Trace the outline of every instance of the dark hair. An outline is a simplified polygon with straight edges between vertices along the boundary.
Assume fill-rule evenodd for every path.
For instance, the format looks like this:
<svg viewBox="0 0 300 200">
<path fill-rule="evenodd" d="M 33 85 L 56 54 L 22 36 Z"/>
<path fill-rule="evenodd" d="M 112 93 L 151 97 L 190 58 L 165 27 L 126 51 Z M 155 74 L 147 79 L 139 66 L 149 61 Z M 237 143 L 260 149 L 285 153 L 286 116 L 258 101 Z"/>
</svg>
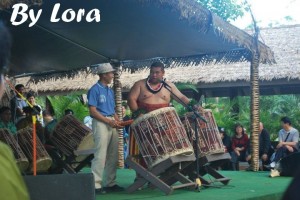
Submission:
<svg viewBox="0 0 300 200">
<path fill-rule="evenodd" d="M 10 34 L 8 30 L 4 24 L 0 21 L 0 56 L 0 73 L 2 73 L 6 66 L 7 65 L 10 54 L 11 44 L 11 38 Z"/>
<path fill-rule="evenodd" d="M 225 128 L 223 127 L 218 127 L 219 132 L 222 133 L 226 134 Z"/>
<path fill-rule="evenodd" d="M 22 84 L 17 84 L 15 87 L 16 90 L 20 90 L 23 86 L 24 88 L 26 87 Z"/>
<path fill-rule="evenodd" d="M 65 111 L 65 115 L 71 114 L 72 116 L 74 114 L 73 110 L 69 109 L 66 109 Z"/>
<path fill-rule="evenodd" d="M 288 124 L 291 125 L 292 124 L 291 120 L 287 117 L 282 117 L 280 121 L 284 123 L 284 124 Z"/>
<path fill-rule="evenodd" d="M 27 114 L 39 114 L 39 113 L 41 110 L 42 109 L 38 106 L 33 106 L 33 108 L 29 107 L 31 106 L 25 106 L 27 107 L 23 107 L 23 111 Z M 36 113 L 37 110 L 38 113 Z"/>
<path fill-rule="evenodd" d="M 26 98 L 29 99 L 31 97 L 35 97 L 34 93 L 30 92 L 28 94 L 27 92 Z"/>
<path fill-rule="evenodd" d="M 164 64 L 161 62 L 154 62 L 153 64 L 152 62 L 150 69 L 151 69 L 155 67 L 160 67 L 163 72 L 164 70 Z"/>
<path fill-rule="evenodd" d="M 4 106 L 0 108 L 0 114 L 4 113 L 5 111 L 10 110 L 10 108 L 6 106 Z"/>
<path fill-rule="evenodd" d="M 240 124 L 240 123 L 236 123 L 238 124 L 235 124 L 235 128 L 234 129 L 236 135 L 236 129 L 237 127 L 241 127 L 242 129 L 242 134 L 246 134 L 245 133 L 243 125 Z"/>
<path fill-rule="evenodd" d="M 51 112 L 47 110 L 44 110 L 42 113 L 43 116 L 50 115 L 48 116 L 53 116 Z"/>
</svg>

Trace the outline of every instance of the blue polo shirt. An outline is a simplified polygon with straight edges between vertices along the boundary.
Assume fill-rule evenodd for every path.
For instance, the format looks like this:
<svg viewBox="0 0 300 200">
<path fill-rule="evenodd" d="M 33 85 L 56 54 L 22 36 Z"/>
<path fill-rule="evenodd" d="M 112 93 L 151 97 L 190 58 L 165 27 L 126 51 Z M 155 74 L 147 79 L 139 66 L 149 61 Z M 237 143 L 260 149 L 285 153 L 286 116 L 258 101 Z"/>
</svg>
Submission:
<svg viewBox="0 0 300 200">
<path fill-rule="evenodd" d="M 88 100 L 88 105 L 96 107 L 96 108 L 102 115 L 107 116 L 114 115 L 115 113 L 115 107 L 114 94 L 112 90 L 107 86 L 105 86 L 98 81 L 95 85 L 92 86 L 88 92 L 87 96 Z"/>
</svg>

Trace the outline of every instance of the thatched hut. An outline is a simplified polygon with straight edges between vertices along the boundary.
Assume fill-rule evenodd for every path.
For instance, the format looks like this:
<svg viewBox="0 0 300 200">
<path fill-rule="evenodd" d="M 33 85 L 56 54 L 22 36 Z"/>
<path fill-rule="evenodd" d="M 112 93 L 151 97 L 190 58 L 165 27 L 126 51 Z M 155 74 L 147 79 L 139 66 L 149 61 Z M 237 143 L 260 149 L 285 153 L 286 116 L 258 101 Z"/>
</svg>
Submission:
<svg viewBox="0 0 300 200">
<path fill-rule="evenodd" d="M 261 38 L 274 50 L 275 58 L 277 63 L 272 65 L 264 64 L 260 65 L 259 71 L 260 89 L 262 95 L 300 93 L 300 51 L 299 47 L 300 39 L 300 25 L 294 25 L 290 26 L 283 26 L 275 28 L 265 28 L 261 30 Z M 249 63 L 230 63 L 232 64 L 202 65 L 171 67 L 166 69 L 166 78 L 177 83 L 189 83 L 196 84 L 201 94 L 208 96 L 230 96 L 234 89 L 236 94 L 241 95 L 249 95 L 250 77 Z M 77 74 L 71 78 L 64 77 L 60 78 L 54 78 L 34 83 L 29 77 L 17 78 L 17 83 L 22 83 L 26 86 L 28 90 L 32 90 L 41 95 L 61 95 L 76 91 L 80 91 L 84 93 L 98 80 L 98 76 L 91 73 L 82 72 Z M 124 98 L 135 81 L 148 76 L 149 70 L 146 68 L 132 73 L 128 70 L 123 70 L 121 74 L 121 80 Z"/>
</svg>

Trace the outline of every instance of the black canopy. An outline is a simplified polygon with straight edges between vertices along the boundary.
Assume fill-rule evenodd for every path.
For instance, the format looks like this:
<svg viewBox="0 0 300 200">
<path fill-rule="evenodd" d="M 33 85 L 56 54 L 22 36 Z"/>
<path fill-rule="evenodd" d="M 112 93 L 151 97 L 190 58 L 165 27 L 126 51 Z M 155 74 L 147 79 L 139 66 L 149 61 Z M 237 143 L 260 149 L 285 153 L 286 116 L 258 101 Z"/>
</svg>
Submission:
<svg viewBox="0 0 300 200">
<path fill-rule="evenodd" d="M 42 9 L 42 14 L 36 25 L 29 27 L 29 22 L 18 26 L 11 26 L 10 19 L 12 10 L 0 10 L 0 17 L 9 27 L 13 37 L 13 47 L 10 62 L 12 75 L 19 75 L 25 73 L 38 73 L 52 71 L 65 71 L 76 70 L 94 64 L 107 62 L 118 61 L 128 68 L 137 68 L 147 65 L 147 61 L 152 61 L 152 59 L 159 58 L 168 63 L 182 64 L 187 65 L 193 62 L 202 63 L 214 61 L 231 62 L 250 60 L 251 56 L 252 36 L 225 22 L 193 0 L 150 0 L 73 0 L 43 0 L 42 6 L 31 6 L 30 9 L 34 9 L 36 14 L 38 9 Z M 61 3 L 57 17 L 61 17 L 62 13 L 71 7 L 75 11 L 83 7 L 86 13 L 95 8 L 100 10 L 101 22 L 88 22 L 84 19 L 80 22 L 72 22 L 66 23 L 61 20 L 57 23 L 50 22 L 50 16 L 55 3 Z M 261 62 L 269 63 L 274 61 L 273 55 L 268 47 L 260 43 L 261 57 Z"/>
</svg>

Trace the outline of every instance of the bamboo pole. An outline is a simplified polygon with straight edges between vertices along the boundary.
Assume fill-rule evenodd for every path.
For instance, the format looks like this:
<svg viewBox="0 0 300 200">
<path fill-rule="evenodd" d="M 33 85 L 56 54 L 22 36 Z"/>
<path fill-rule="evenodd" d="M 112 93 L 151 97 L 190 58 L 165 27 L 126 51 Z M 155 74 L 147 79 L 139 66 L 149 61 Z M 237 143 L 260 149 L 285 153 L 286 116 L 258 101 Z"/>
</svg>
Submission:
<svg viewBox="0 0 300 200">
<path fill-rule="evenodd" d="M 112 64 L 116 70 L 114 74 L 114 90 L 115 94 L 116 110 L 119 118 L 121 121 L 123 117 L 122 110 L 122 87 L 120 79 L 121 74 L 120 63 L 112 63 Z M 119 157 L 118 167 L 120 168 L 124 168 L 124 144 L 123 133 L 123 129 L 117 129 L 119 136 L 119 143 L 118 147 Z"/>
<path fill-rule="evenodd" d="M 250 113 L 251 121 L 251 167 L 253 171 L 258 171 L 259 169 L 259 136 L 260 132 L 259 128 L 260 120 L 259 99 L 260 98 L 259 89 L 259 70 L 260 54 L 258 44 L 258 40 L 259 30 L 254 19 L 253 14 L 252 17 L 254 24 L 255 33 L 253 37 L 252 59 L 251 62 L 250 71 L 251 93 L 251 115 Z"/>
<path fill-rule="evenodd" d="M 250 74 L 251 80 L 251 160 L 251 166 L 253 171 L 258 171 L 259 167 L 259 136 L 260 132 L 259 127 L 259 121 L 260 123 L 259 116 L 260 112 L 259 111 L 259 92 L 258 69 L 259 63 L 258 65 L 259 59 L 259 54 L 256 52 L 254 52 L 251 64 L 251 76 Z"/>
<path fill-rule="evenodd" d="M 34 114 L 32 117 L 33 127 L 33 131 L 32 129 L 33 138 L 32 136 L 33 140 L 33 175 L 36 176 L 37 174 L 37 165 L 36 161 L 37 155 L 37 151 L 36 146 L 37 148 L 36 141 L 36 117 Z"/>
</svg>

